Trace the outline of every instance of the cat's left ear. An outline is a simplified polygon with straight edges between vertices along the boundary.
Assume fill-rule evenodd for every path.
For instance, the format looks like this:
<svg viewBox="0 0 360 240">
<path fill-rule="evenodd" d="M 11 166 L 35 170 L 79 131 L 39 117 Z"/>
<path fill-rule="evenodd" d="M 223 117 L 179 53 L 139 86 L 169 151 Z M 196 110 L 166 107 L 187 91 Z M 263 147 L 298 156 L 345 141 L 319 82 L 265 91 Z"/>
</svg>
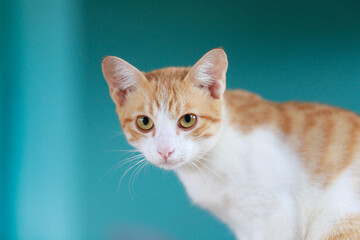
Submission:
<svg viewBox="0 0 360 240">
<path fill-rule="evenodd" d="M 224 50 L 220 48 L 216 48 L 206 53 L 192 68 L 188 74 L 187 79 L 194 81 L 195 85 L 199 87 L 208 89 L 212 97 L 216 99 L 221 99 L 225 90 L 226 86 L 226 73 L 228 65 L 227 56 Z"/>
<path fill-rule="evenodd" d="M 138 86 L 141 81 L 146 81 L 146 79 L 142 73 L 136 68 L 124 60 L 117 57 L 111 56 L 105 56 L 102 61 L 102 69 L 104 77 L 109 85 L 110 95 L 113 100 L 116 104 L 122 105 L 125 103 L 126 99 L 128 93 L 135 90 Z"/>
</svg>

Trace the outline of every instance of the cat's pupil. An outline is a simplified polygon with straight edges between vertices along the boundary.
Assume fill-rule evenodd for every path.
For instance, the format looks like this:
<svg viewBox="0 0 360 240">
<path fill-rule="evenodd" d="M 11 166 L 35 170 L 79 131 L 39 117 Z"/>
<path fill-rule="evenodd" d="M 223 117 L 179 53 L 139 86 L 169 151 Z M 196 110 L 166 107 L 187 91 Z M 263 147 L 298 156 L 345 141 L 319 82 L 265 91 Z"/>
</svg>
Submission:
<svg viewBox="0 0 360 240">
<path fill-rule="evenodd" d="M 148 117 L 144 117 L 142 121 L 144 125 L 146 125 L 150 122 L 149 121 Z"/>
<path fill-rule="evenodd" d="M 191 116 L 189 115 L 185 115 L 184 120 L 188 123 L 190 123 L 191 119 Z"/>
</svg>

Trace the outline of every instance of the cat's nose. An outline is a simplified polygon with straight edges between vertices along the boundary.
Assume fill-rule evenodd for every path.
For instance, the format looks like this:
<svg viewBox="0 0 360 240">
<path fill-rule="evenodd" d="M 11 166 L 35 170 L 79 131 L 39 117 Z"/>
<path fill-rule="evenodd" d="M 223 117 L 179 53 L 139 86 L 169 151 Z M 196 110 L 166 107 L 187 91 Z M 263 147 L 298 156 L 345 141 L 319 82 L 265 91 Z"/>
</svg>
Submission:
<svg viewBox="0 0 360 240">
<path fill-rule="evenodd" d="M 164 158 L 165 162 L 167 162 L 168 157 L 173 153 L 175 149 L 167 148 L 160 148 L 157 150 L 160 155 Z"/>
</svg>

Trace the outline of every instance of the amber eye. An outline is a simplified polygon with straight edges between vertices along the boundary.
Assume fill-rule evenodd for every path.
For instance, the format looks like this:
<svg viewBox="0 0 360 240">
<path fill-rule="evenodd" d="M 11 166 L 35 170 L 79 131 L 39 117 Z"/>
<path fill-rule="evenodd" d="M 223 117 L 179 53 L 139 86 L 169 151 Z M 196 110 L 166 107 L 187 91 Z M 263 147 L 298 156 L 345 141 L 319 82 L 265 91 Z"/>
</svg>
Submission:
<svg viewBox="0 0 360 240">
<path fill-rule="evenodd" d="M 185 115 L 179 119 L 179 126 L 185 129 L 188 129 L 194 126 L 197 121 L 197 119 L 196 115 L 192 114 L 187 114 Z"/>
<path fill-rule="evenodd" d="M 142 130 L 144 131 L 148 131 L 152 129 L 154 125 L 153 121 L 148 117 L 146 116 L 139 116 L 136 121 L 137 126 Z"/>
</svg>

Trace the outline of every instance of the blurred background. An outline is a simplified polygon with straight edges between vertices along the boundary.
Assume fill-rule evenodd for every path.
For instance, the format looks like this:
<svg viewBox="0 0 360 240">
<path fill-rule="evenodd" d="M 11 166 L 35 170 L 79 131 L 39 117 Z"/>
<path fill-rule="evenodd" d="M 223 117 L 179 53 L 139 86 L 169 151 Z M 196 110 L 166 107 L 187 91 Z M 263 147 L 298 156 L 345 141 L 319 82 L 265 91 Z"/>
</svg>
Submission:
<svg viewBox="0 0 360 240">
<path fill-rule="evenodd" d="M 152 167 L 140 173 L 133 182 L 132 170 L 118 184 L 128 165 L 120 166 L 116 164 L 131 156 L 117 150 L 131 149 L 122 134 L 100 67 L 102 56 L 115 55 L 128 61 L 141 70 L 146 71 L 167 66 L 191 66 L 208 50 L 221 46 L 227 51 L 229 62 L 227 81 L 229 88 L 241 88 L 261 94 L 265 98 L 276 101 L 292 100 L 321 102 L 345 108 L 360 113 L 360 0 L 266 1 L 176 1 L 42 0 L 13 0 L 1 2 L 0 11 L 1 24 L 0 139 L 0 239 L 48 240 L 85 239 L 161 239 L 189 240 L 196 239 L 235 239 L 230 231 L 210 214 L 192 205 L 175 175 Z"/>
</svg>

